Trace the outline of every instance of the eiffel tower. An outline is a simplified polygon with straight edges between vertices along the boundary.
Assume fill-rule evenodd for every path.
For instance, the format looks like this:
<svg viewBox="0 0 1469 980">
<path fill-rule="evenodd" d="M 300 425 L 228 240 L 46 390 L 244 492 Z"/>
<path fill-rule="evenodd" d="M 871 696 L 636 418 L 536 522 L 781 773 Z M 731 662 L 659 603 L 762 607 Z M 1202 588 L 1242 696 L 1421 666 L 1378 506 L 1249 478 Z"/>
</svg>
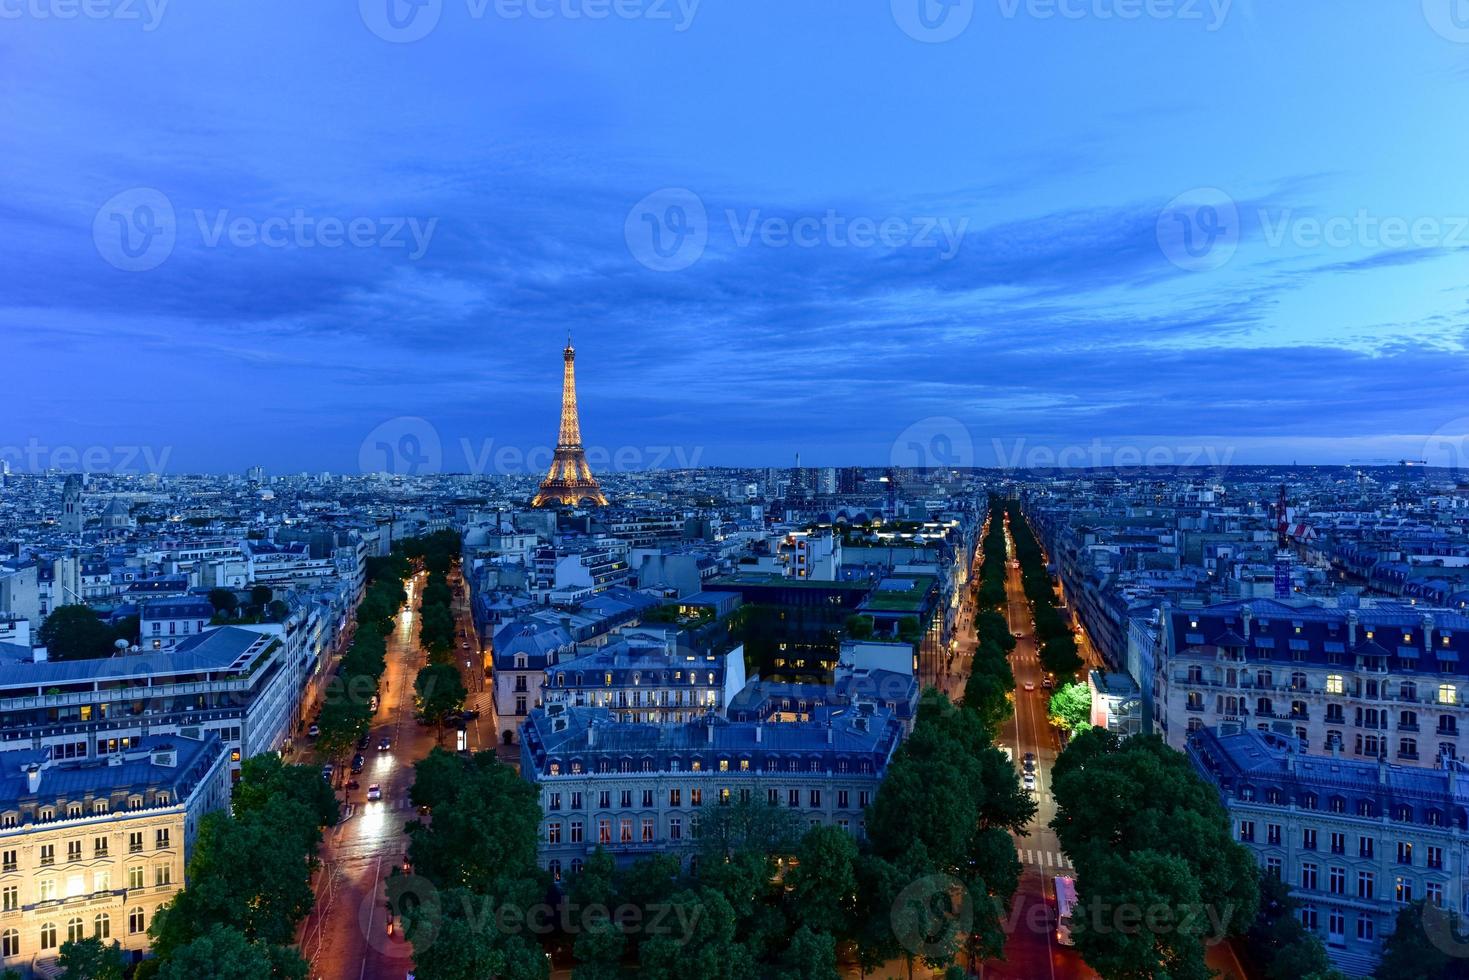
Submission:
<svg viewBox="0 0 1469 980">
<path fill-rule="evenodd" d="M 586 501 L 598 506 L 607 506 L 608 502 L 588 466 L 581 440 L 575 388 L 574 365 L 575 352 L 569 336 L 564 353 L 564 369 L 561 416 L 558 442 L 549 471 L 532 502 L 532 507 L 541 507 L 557 504 L 576 506 Z"/>
</svg>

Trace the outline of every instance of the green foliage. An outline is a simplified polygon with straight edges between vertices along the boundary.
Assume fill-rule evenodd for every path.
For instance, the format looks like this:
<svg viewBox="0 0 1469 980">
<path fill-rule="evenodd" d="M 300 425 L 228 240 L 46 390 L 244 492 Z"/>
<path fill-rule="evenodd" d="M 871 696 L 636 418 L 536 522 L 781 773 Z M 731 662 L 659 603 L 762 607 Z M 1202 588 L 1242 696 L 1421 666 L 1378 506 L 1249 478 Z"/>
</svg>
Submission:
<svg viewBox="0 0 1469 980">
<path fill-rule="evenodd" d="M 1255 919 L 1258 902 L 1257 868 L 1251 855 L 1231 838 L 1229 822 L 1213 789 L 1196 774 L 1186 757 L 1151 735 L 1124 739 L 1103 729 L 1094 728 L 1078 733 L 1053 768 L 1053 789 L 1059 810 L 1051 824 L 1077 870 L 1078 910 L 1072 932 L 1079 951 L 1090 965 L 1107 977 L 1138 978 L 1159 976 L 1208 980 L 1203 953 L 1206 941 L 1242 931 Z"/>
<path fill-rule="evenodd" d="M 216 613 L 226 616 L 233 616 L 239 608 L 239 598 L 233 590 L 225 588 L 214 588 L 209 591 L 208 598 Z"/>
<path fill-rule="evenodd" d="M 1398 911 L 1394 931 L 1386 941 L 1381 959 L 1373 976 L 1378 980 L 1464 980 L 1469 977 L 1469 959 L 1451 954 L 1455 951 L 1462 952 L 1465 923 L 1460 915 L 1418 901 Z"/>
<path fill-rule="evenodd" d="M 54 609 L 38 629 L 38 641 L 47 648 L 51 660 L 95 659 L 109 656 L 114 652 L 114 640 L 121 638 L 87 605 L 61 605 Z"/>
<path fill-rule="evenodd" d="M 1303 925 L 1297 914 L 1300 903 L 1291 896 L 1291 888 L 1271 873 L 1260 876 L 1259 914 L 1246 935 L 1254 961 L 1263 968 L 1265 980 L 1296 980 L 1300 978 L 1315 978 L 1319 980 L 1345 980 L 1332 968 L 1320 937 Z"/>
<path fill-rule="evenodd" d="M 253 978 L 257 976 L 304 977 L 305 965 L 290 946 L 298 924 L 314 905 L 309 876 L 324 824 L 336 823 L 336 801 L 324 799 L 319 781 L 306 767 L 284 766 L 272 756 L 247 759 L 234 795 L 234 813 L 213 812 L 202 819 L 187 870 L 188 886 L 157 912 L 149 929 L 159 978 Z M 220 955 L 229 961 L 204 966 Z"/>
<path fill-rule="evenodd" d="M 442 725 L 447 715 L 462 709 L 468 694 L 457 666 L 450 664 L 429 664 L 419 670 L 415 680 L 415 712 L 419 718 L 436 725 Z"/>
<path fill-rule="evenodd" d="M 58 961 L 61 971 L 60 980 L 123 980 L 127 963 L 127 959 L 118 942 L 104 944 L 100 938 L 93 936 L 77 941 L 68 941 L 62 944 Z"/>
<path fill-rule="evenodd" d="M 257 607 L 264 607 L 272 601 L 274 595 L 273 591 L 269 586 L 258 584 L 251 587 L 250 594 L 250 598 L 251 604 Z"/>
<path fill-rule="evenodd" d="M 1074 682 L 1064 684 L 1052 694 L 1049 704 L 1049 715 L 1051 724 L 1068 732 L 1075 732 L 1089 727 L 1091 707 L 1091 690 L 1088 684 Z"/>
</svg>

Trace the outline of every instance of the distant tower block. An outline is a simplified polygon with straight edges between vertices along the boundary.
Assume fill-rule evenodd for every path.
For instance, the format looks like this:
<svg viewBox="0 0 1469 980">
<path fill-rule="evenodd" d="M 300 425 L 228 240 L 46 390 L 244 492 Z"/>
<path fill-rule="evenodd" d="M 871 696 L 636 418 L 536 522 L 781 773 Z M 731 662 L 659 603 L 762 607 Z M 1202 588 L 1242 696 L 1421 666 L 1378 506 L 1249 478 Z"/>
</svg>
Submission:
<svg viewBox="0 0 1469 980">
<path fill-rule="evenodd" d="M 606 506 L 608 502 L 588 466 L 581 440 L 576 395 L 574 369 L 575 351 L 568 336 L 568 343 L 564 351 L 564 367 L 561 415 L 558 442 L 549 471 L 532 502 L 532 506 L 541 507 L 557 504 L 572 506 L 588 503 L 598 506 Z"/>
<path fill-rule="evenodd" d="M 80 475 L 73 474 L 67 476 L 64 482 L 62 494 L 62 510 L 61 525 L 64 532 L 80 536 L 83 528 L 83 519 L 81 503 L 82 493 L 82 484 Z"/>
</svg>

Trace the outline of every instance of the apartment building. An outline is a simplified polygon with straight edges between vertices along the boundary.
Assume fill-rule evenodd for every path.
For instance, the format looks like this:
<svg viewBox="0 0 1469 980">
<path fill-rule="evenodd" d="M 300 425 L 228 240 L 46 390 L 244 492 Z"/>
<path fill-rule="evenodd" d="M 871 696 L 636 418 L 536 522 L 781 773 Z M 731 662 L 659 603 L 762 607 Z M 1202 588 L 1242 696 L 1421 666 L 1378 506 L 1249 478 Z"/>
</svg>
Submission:
<svg viewBox="0 0 1469 980">
<path fill-rule="evenodd" d="M 556 663 L 545 670 L 539 692 L 544 703 L 608 708 L 616 720 L 637 723 L 672 723 L 692 720 L 710 711 L 722 712 L 736 693 L 745 685 L 744 647 L 740 644 L 722 654 L 681 645 L 671 636 L 662 642 L 640 636 L 616 640 L 596 651 Z"/>
<path fill-rule="evenodd" d="M 1190 731 L 1225 724 L 1293 736 L 1300 750 L 1317 754 L 1337 750 L 1346 757 L 1433 768 L 1462 754 L 1461 736 L 1469 717 L 1464 701 L 1469 694 L 1469 617 L 1457 610 L 1432 609 L 1395 601 L 1376 602 L 1345 596 L 1333 601 L 1284 601 L 1256 599 L 1163 611 L 1155 699 L 1162 708 L 1159 724 L 1169 743 L 1182 749 Z"/>
<path fill-rule="evenodd" d="M 92 936 L 117 943 L 137 956 L 148 948 L 147 930 L 157 913 L 184 885 L 184 875 L 200 820 L 207 813 L 228 806 L 230 795 L 228 752 L 218 738 L 210 734 L 198 739 L 175 736 L 150 736 L 108 757 L 73 761 L 55 761 L 43 750 L 0 752 L 0 959 L 6 969 L 53 971 L 62 943 Z"/>
<path fill-rule="evenodd" d="M 655 853 L 674 853 L 683 861 L 695 844 L 701 808 L 721 802 L 760 799 L 791 808 L 812 825 L 836 825 L 860 838 L 865 835 L 864 810 L 872 803 L 892 755 L 903 738 L 903 726 L 883 707 L 866 703 L 821 710 L 805 723 L 732 722 L 712 716 L 678 725 L 616 723 L 609 709 L 554 704 L 532 712 L 522 729 L 521 775 L 539 787 L 544 817 L 540 850 L 541 864 L 556 878 L 579 871 L 587 855 L 601 845 L 622 862 Z"/>
<path fill-rule="evenodd" d="M 1469 767 L 1455 760 L 1438 769 L 1414 768 L 1335 755 L 1309 756 L 1298 753 L 1293 737 L 1253 730 L 1231 733 L 1205 727 L 1190 733 L 1187 750 L 1198 771 L 1218 789 L 1238 840 L 1251 849 L 1266 872 L 1286 881 L 1301 904 L 1301 921 L 1321 937 L 1333 962 L 1343 971 L 1358 976 L 1370 974 L 1400 907 L 1422 899 L 1446 909 L 1469 912 Z"/>
<path fill-rule="evenodd" d="M 222 627 L 193 635 L 169 649 L 94 660 L 37 662 L 0 661 L 0 748 L 24 746 L 50 754 L 54 760 L 96 759 L 134 750 L 151 736 L 168 734 L 201 738 L 213 732 L 227 748 L 230 769 L 237 771 L 241 758 L 281 748 L 299 711 L 302 686 L 303 653 L 299 637 L 280 626 Z"/>
</svg>

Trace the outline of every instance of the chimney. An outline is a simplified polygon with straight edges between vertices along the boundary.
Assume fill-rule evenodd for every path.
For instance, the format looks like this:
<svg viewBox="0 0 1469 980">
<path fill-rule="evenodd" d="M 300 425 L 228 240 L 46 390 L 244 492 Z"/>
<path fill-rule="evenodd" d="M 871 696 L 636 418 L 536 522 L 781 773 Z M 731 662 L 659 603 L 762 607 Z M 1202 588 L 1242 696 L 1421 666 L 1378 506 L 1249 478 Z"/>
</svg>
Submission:
<svg viewBox="0 0 1469 980">
<path fill-rule="evenodd" d="M 596 734 L 596 727 L 595 723 L 589 723 L 587 730 L 587 745 L 590 747 L 595 746 Z"/>
<path fill-rule="evenodd" d="M 42 774 L 42 766 L 38 764 L 32 764 L 26 768 L 27 784 L 28 793 L 32 795 L 38 793 L 41 784 Z"/>
<path fill-rule="evenodd" d="M 756 723 L 754 734 L 755 742 L 759 745 L 762 741 L 763 725 L 759 722 Z"/>
<path fill-rule="evenodd" d="M 712 718 L 706 721 L 706 734 L 708 743 L 713 745 L 714 739 L 714 731 L 715 727 Z"/>
</svg>

